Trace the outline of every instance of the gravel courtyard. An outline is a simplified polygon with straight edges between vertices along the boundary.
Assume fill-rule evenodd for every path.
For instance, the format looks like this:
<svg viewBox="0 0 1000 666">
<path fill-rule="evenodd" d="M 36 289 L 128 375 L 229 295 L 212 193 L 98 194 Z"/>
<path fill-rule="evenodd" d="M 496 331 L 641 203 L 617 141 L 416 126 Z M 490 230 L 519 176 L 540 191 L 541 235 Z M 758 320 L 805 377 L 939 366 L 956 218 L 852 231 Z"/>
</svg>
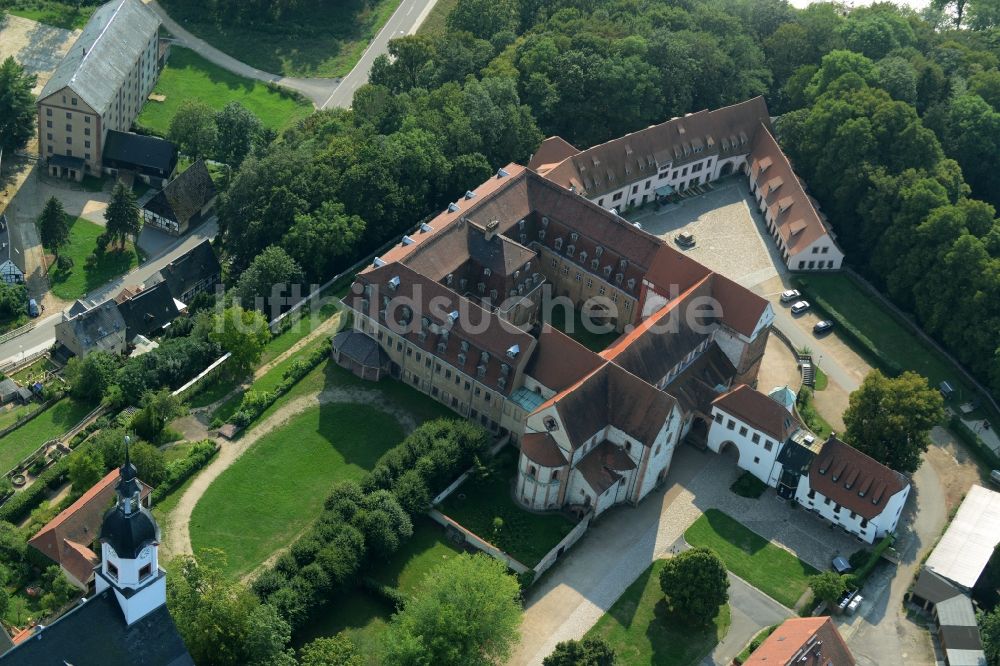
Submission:
<svg viewBox="0 0 1000 666">
<path fill-rule="evenodd" d="M 51 76 L 53 71 L 75 40 L 79 33 L 46 25 L 24 18 L 8 15 L 5 23 L 0 26 L 0 61 L 12 55 L 29 73 L 37 74 L 38 80 L 33 92 L 37 95 Z"/>
<path fill-rule="evenodd" d="M 714 189 L 702 195 L 693 196 L 655 211 L 652 207 L 628 216 L 629 220 L 641 223 L 644 230 L 673 244 L 675 235 L 681 231 L 693 233 L 697 247 L 684 251 L 695 260 L 747 287 L 753 286 L 786 271 L 773 243 L 767 235 L 762 218 L 756 211 L 744 179 L 738 176 L 716 181 Z"/>
</svg>

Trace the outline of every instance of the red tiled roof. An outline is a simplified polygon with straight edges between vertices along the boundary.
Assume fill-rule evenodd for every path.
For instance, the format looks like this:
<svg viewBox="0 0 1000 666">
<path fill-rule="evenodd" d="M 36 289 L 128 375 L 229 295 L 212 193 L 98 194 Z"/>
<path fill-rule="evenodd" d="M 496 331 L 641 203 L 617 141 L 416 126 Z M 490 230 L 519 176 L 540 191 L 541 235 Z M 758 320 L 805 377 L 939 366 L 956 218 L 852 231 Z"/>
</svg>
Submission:
<svg viewBox="0 0 1000 666">
<path fill-rule="evenodd" d="M 622 472 L 634 469 L 636 466 L 623 448 L 604 440 L 580 460 L 576 467 L 582 474 L 587 482 L 597 494 L 601 494 L 622 477 Z"/>
<path fill-rule="evenodd" d="M 718 302 L 722 313 L 721 317 L 723 322 L 732 329 L 741 334 L 750 337 L 769 305 L 768 301 L 719 273 L 715 273 L 712 280 L 712 295 Z"/>
<path fill-rule="evenodd" d="M 116 467 L 70 506 L 59 514 L 30 539 L 28 544 L 62 566 L 81 582 L 88 582 L 96 556 L 88 546 L 98 537 L 104 514 L 113 501 L 120 472 Z M 152 489 L 143 483 L 141 493 L 143 500 Z"/>
<path fill-rule="evenodd" d="M 535 352 L 526 369 L 527 374 L 552 391 L 560 392 L 600 366 L 603 361 L 600 356 L 546 323 L 542 326 Z"/>
<path fill-rule="evenodd" d="M 744 666 L 815 666 L 855 666 L 856 662 L 849 649 L 830 618 L 826 617 L 792 618 L 785 621 L 756 649 L 744 663 Z"/>
<path fill-rule="evenodd" d="M 756 133 L 751 154 L 751 176 L 756 180 L 764 196 L 764 200 L 775 221 L 775 225 L 789 254 L 794 255 L 808 247 L 816 240 L 829 234 L 812 200 L 807 194 L 787 158 L 766 125 L 762 125 Z"/>
<path fill-rule="evenodd" d="M 551 168 L 564 159 L 580 152 L 577 148 L 558 136 L 552 136 L 543 140 L 539 147 L 532 156 L 528 164 L 528 168 L 537 171 L 543 176 L 545 171 Z"/>
<path fill-rule="evenodd" d="M 780 443 L 786 440 L 800 425 L 796 418 L 778 402 L 744 384 L 742 384 L 713 400 L 713 405 L 753 427 L 774 437 Z"/>
<path fill-rule="evenodd" d="M 875 518 L 884 510 L 889 499 L 910 485 L 902 475 L 836 438 L 831 436 L 823 445 L 819 453 L 810 465 L 809 474 L 810 487 L 817 492 L 869 520 Z"/>
<path fill-rule="evenodd" d="M 521 451 L 532 461 L 544 467 L 560 467 L 567 464 L 567 460 L 555 441 L 549 433 L 528 433 L 522 438 Z"/>
</svg>

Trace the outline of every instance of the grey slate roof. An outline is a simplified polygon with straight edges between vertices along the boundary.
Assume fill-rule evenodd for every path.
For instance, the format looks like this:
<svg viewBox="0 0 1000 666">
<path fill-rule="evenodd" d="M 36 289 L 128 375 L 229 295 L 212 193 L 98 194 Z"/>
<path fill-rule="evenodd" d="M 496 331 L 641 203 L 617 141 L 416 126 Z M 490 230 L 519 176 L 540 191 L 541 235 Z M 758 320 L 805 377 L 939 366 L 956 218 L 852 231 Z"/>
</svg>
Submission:
<svg viewBox="0 0 1000 666">
<path fill-rule="evenodd" d="M 194 666 L 193 662 L 165 605 L 158 608 L 128 627 L 120 607 L 110 588 L 91 598 L 39 632 L 0 657 L 0 665 L 5 666 L 112 666 Z"/>
<path fill-rule="evenodd" d="M 170 263 L 159 272 L 159 278 L 167 283 L 174 298 L 181 299 L 190 290 L 204 280 L 211 279 L 217 280 L 221 274 L 221 266 L 209 240 L 206 239 L 181 256 Z"/>
<path fill-rule="evenodd" d="M 12 397 L 18 393 L 18 386 L 14 381 L 8 378 L 4 378 L 0 383 L 0 399 L 5 401 Z"/>
<path fill-rule="evenodd" d="M 975 611 L 972 603 L 970 599 L 964 595 L 960 595 L 937 603 L 935 607 L 940 626 L 967 627 L 976 627 Z"/>
<path fill-rule="evenodd" d="M 60 63 L 39 96 L 40 100 L 68 86 L 99 114 L 103 115 L 114 99 L 116 93 L 153 35 L 158 32 L 160 21 L 156 14 L 139 0 L 113 0 L 97 9 L 77 40 Z"/>
<path fill-rule="evenodd" d="M 177 159 L 177 145 L 161 138 L 111 130 L 107 133 L 102 157 L 104 161 L 114 163 L 118 166 L 128 166 L 158 170 L 168 175 L 176 165 Z"/>
<path fill-rule="evenodd" d="M 69 320 L 74 332 L 74 336 L 84 349 L 88 349 L 112 333 L 125 329 L 125 322 L 117 306 L 114 301 L 109 300 Z"/>
<path fill-rule="evenodd" d="M 386 362 L 386 356 L 377 342 L 366 334 L 352 329 L 348 329 L 337 334 L 333 339 L 332 346 L 343 354 L 363 367 L 368 368 L 380 368 Z"/>
<path fill-rule="evenodd" d="M 194 218 L 207 203 L 217 196 L 218 192 L 206 166 L 204 161 L 200 159 L 171 181 L 144 206 L 146 210 L 184 225 Z"/>
<path fill-rule="evenodd" d="M 130 341 L 137 335 L 148 336 L 157 332 L 178 317 L 180 313 L 168 286 L 165 282 L 161 282 L 140 292 L 118 304 L 118 308 L 126 324 L 126 340 Z"/>
<path fill-rule="evenodd" d="M 954 586 L 946 579 L 926 567 L 922 567 L 912 589 L 912 594 L 917 596 L 935 605 L 953 597 L 965 594 Z"/>
</svg>

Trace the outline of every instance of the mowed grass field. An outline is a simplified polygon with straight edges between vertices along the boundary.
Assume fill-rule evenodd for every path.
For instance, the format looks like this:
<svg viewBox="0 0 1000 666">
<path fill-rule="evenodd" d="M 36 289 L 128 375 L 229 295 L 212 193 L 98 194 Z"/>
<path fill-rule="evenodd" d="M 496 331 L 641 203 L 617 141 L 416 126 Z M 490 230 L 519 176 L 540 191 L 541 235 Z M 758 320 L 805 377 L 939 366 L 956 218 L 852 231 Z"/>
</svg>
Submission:
<svg viewBox="0 0 1000 666">
<path fill-rule="evenodd" d="M 187 0 L 163 0 L 162 5 L 184 28 L 242 62 L 270 73 L 301 77 L 339 77 L 350 72 L 372 40 L 400 4 L 400 0 L 360 0 L 314 3 L 300 12 L 293 10 L 278 20 L 268 19 L 263 26 L 240 26 L 227 22 L 206 21 L 195 4 Z"/>
<path fill-rule="evenodd" d="M 772 544 L 747 528 L 728 515 L 716 509 L 709 509 L 685 531 L 685 539 L 692 547 L 704 546 L 716 552 L 731 572 L 740 577 L 789 608 L 793 608 L 808 587 L 808 577 L 819 572 L 815 568 L 797 558 L 789 552 Z"/>
<path fill-rule="evenodd" d="M 202 102 L 219 111 L 229 102 L 238 101 L 255 114 L 265 126 L 281 131 L 313 112 L 310 102 L 268 88 L 264 83 L 235 75 L 211 63 L 189 49 L 174 45 L 171 50 L 167 65 L 161 73 L 153 93 L 166 97 L 164 102 L 147 101 L 135 123 L 159 135 L 166 135 L 171 121 L 177 110 L 184 101 L 190 99 Z M 248 48 L 255 48 L 257 44 L 249 43 Z"/>
<path fill-rule="evenodd" d="M 79 5 L 79 2 L 63 2 L 56 0 L 0 0 L 0 10 L 12 15 L 32 20 L 52 26 L 69 30 L 74 30 L 82 28 L 96 9 L 98 5 Z"/>
<path fill-rule="evenodd" d="M 658 578 L 666 560 L 658 560 L 652 564 L 624 593 L 587 633 L 586 638 L 604 639 L 616 652 L 618 666 L 685 666 L 698 664 L 726 636 L 731 622 L 730 607 L 724 604 L 712 623 L 706 626 L 691 626 L 668 612 Z"/>
<path fill-rule="evenodd" d="M 418 30 L 418 34 L 434 37 L 442 36 L 447 31 L 447 17 L 458 3 L 458 0 L 437 0 L 433 8 L 426 18 Z"/>
<path fill-rule="evenodd" d="M 53 264 L 49 271 L 49 280 L 52 293 L 59 298 L 67 301 L 74 300 L 118 277 L 132 270 L 141 262 L 132 241 L 126 242 L 125 248 L 120 250 L 117 245 L 100 255 L 94 266 L 87 266 L 87 257 L 96 251 L 98 237 L 104 232 L 104 228 L 99 225 L 82 218 L 76 218 L 71 222 L 69 242 L 61 249 L 60 254 L 70 258 L 73 262 L 72 268 L 64 271 Z"/>
<path fill-rule="evenodd" d="M 47 441 L 60 436 L 74 426 L 93 409 L 92 405 L 75 401 L 70 398 L 63 398 L 28 422 L 0 439 L 0 473 L 5 473 Z"/>
<path fill-rule="evenodd" d="M 354 404 L 326 404 L 311 408 L 291 418 L 286 424 L 264 436 L 215 480 L 194 509 L 189 527 L 194 552 L 206 547 L 220 548 L 228 554 L 227 575 L 238 576 L 250 572 L 276 551 L 290 544 L 320 513 L 331 486 L 338 481 L 361 478 L 385 451 L 401 442 L 405 434 L 394 417 L 374 407 Z"/>
</svg>

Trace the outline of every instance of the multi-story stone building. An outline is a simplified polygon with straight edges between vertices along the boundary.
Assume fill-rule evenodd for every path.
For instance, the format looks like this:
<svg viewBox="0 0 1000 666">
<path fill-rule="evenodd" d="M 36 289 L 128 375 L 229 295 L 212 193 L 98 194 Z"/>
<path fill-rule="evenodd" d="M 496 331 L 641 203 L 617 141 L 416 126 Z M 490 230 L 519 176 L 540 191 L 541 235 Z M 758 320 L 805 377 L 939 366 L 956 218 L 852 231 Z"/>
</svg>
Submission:
<svg viewBox="0 0 1000 666">
<path fill-rule="evenodd" d="M 686 435 L 705 437 L 711 418 L 711 401 L 735 382 L 754 382 L 774 315 L 768 302 L 585 198 L 514 163 L 454 203 L 361 271 L 344 302 L 353 312 L 353 327 L 334 338 L 333 353 L 338 362 L 365 378 L 392 375 L 519 444 L 521 451 L 516 495 L 523 504 L 538 509 L 567 508 L 598 513 L 619 502 L 638 502 L 666 475 L 676 444 Z M 598 354 L 547 324 L 551 308 L 566 307 L 563 320 L 574 321 L 573 311 L 584 310 L 621 337 Z"/>
<path fill-rule="evenodd" d="M 80 181 L 85 174 L 100 175 L 105 140 L 109 131 L 127 132 L 153 89 L 162 63 L 158 33 L 160 22 L 156 14 L 139 0 L 113 0 L 98 8 L 39 95 L 38 110 L 40 156 L 51 175 Z"/>
<path fill-rule="evenodd" d="M 734 173 L 745 175 L 773 237 L 787 266 L 795 270 L 840 269 L 844 256 L 815 201 L 808 195 L 773 136 L 766 104 L 761 96 L 741 103 L 715 110 L 704 110 L 667 121 L 581 151 L 559 137 L 546 138 L 528 163 L 530 169 L 602 206 L 621 211 L 711 182 Z"/>
</svg>

